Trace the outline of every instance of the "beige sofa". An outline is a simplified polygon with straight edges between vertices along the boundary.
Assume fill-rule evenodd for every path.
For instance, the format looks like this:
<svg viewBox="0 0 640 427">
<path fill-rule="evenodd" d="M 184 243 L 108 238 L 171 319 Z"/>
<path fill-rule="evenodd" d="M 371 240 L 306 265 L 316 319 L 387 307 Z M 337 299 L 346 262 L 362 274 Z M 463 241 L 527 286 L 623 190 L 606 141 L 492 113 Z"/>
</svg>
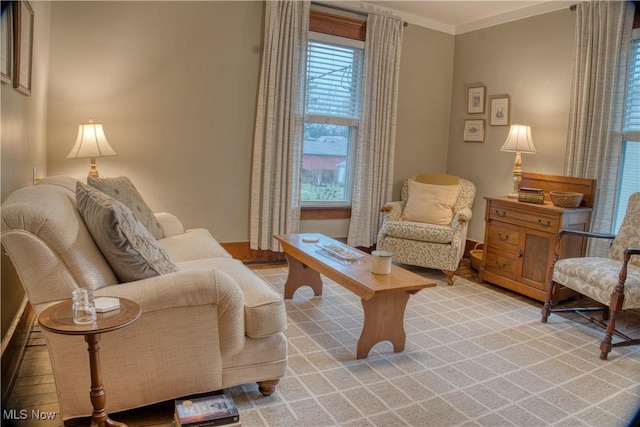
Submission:
<svg viewBox="0 0 640 427">
<path fill-rule="evenodd" d="M 166 213 L 155 214 L 165 236 L 157 241 L 175 264 L 178 271 L 121 284 L 95 242 L 76 206 L 76 179 L 69 177 L 49 177 L 35 186 L 21 189 L 10 195 L 2 205 L 2 244 L 16 268 L 31 304 L 38 315 L 50 305 L 70 297 L 72 289 L 79 287 L 93 288 L 96 296 L 124 297 L 136 301 L 142 307 L 142 315 L 136 322 L 122 329 L 103 334 L 100 343 L 102 372 L 109 413 L 147 405 L 191 394 L 210 391 L 241 384 L 257 382 L 261 393 L 269 396 L 285 372 L 287 363 L 286 314 L 282 296 L 239 261 L 233 259 L 205 229 L 184 230 L 178 218 Z M 91 415 L 89 362 L 86 342 L 80 337 L 43 332 L 48 345 L 63 420 Z"/>
</svg>

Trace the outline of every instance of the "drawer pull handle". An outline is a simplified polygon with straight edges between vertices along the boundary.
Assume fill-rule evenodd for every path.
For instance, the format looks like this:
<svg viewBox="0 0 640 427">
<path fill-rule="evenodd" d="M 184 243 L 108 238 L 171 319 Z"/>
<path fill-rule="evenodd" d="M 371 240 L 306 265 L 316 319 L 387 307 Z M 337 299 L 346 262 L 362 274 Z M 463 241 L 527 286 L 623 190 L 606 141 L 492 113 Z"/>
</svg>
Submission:
<svg viewBox="0 0 640 427">
<path fill-rule="evenodd" d="M 497 260 L 495 263 L 497 267 L 502 269 L 506 268 L 506 263 L 499 263 Z"/>
<path fill-rule="evenodd" d="M 503 241 L 507 241 L 509 238 L 509 234 L 503 235 L 503 234 L 499 232 L 497 235 L 499 239 Z"/>
<path fill-rule="evenodd" d="M 550 220 L 547 220 L 546 223 L 541 219 L 538 219 L 538 224 L 545 227 L 549 227 L 551 224 Z"/>
<path fill-rule="evenodd" d="M 520 249 L 518 252 L 518 257 L 523 257 L 524 253 L 523 254 L 523 250 Z"/>
<path fill-rule="evenodd" d="M 497 208 L 495 211 L 495 213 L 497 216 L 502 217 L 506 216 L 506 211 L 503 210 L 501 213 Z"/>
</svg>

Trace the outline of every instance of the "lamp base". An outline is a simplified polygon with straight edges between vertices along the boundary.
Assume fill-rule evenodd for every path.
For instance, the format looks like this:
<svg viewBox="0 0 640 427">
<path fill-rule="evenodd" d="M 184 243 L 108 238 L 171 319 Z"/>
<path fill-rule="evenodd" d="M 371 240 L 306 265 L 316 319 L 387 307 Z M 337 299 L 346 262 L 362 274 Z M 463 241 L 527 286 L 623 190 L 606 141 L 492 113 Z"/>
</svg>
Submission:
<svg viewBox="0 0 640 427">
<path fill-rule="evenodd" d="M 98 178 L 99 176 L 96 166 L 96 162 L 95 157 L 91 157 L 90 160 L 90 170 L 88 174 L 89 178 L 90 177 Z"/>
</svg>

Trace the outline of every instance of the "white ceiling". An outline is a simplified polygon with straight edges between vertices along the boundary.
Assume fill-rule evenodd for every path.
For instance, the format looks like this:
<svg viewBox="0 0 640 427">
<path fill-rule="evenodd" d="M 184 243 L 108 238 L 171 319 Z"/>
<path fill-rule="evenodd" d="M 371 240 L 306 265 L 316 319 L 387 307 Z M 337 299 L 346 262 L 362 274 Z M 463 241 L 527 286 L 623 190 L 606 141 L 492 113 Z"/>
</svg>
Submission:
<svg viewBox="0 0 640 427">
<path fill-rule="evenodd" d="M 487 27 L 565 8 L 575 3 L 579 0 L 499 0 L 493 1 L 475 0 L 451 0 L 447 1 L 431 0 L 402 0 L 370 1 L 362 2 L 345 0 L 326 3 L 340 3 L 346 7 L 363 11 L 368 10 L 376 11 L 380 13 L 390 13 L 401 18 L 411 24 L 419 25 L 451 34 L 459 34 Z"/>
</svg>

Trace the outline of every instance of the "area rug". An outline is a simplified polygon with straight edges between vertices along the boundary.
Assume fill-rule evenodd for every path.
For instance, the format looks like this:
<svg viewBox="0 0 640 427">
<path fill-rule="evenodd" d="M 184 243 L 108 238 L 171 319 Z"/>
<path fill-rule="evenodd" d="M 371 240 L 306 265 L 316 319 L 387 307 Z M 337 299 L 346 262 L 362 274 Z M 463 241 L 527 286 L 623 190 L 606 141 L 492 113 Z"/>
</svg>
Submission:
<svg viewBox="0 0 640 427">
<path fill-rule="evenodd" d="M 540 303 L 489 285 L 474 283 L 456 276 L 454 286 L 446 286 L 443 275 L 421 268 L 420 273 L 435 279 L 438 287 L 422 290 L 410 298 L 405 315 L 407 342 L 404 352 L 395 353 L 389 342 L 378 343 L 366 359 L 355 360 L 356 343 L 362 327 L 362 308 L 358 297 L 324 277 L 323 296 L 315 297 L 308 287 L 299 289 L 292 300 L 287 300 L 289 361 L 287 373 L 271 397 L 262 397 L 253 383 L 229 389 L 239 407 L 242 426 L 552 426 L 629 426 L 640 405 L 640 346 L 613 349 L 608 361 L 599 360 L 599 343 L 603 334 L 596 327 L 571 314 L 552 314 L 547 325 L 540 322 Z M 287 273 L 286 267 L 254 270 L 282 293 Z M 640 330 L 637 318 L 632 317 L 628 326 Z"/>
</svg>

